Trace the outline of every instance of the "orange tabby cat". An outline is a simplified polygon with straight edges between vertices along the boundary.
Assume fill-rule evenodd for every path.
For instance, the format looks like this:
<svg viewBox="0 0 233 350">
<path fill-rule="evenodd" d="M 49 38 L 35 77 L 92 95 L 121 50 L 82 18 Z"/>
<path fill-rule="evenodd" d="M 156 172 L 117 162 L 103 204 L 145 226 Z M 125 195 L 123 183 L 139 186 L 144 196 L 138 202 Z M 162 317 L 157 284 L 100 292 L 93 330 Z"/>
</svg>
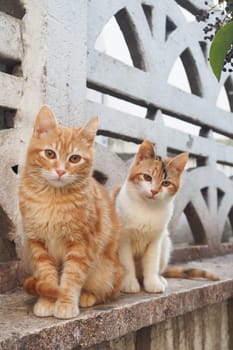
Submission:
<svg viewBox="0 0 233 350">
<path fill-rule="evenodd" d="M 56 119 L 49 107 L 43 105 L 36 119 L 33 134 L 29 145 L 25 167 L 21 179 L 19 195 L 20 199 L 20 206 L 27 245 L 27 250 L 32 267 L 33 274 L 24 283 L 24 287 L 29 294 L 39 295 L 39 299 L 34 306 L 34 314 L 41 317 L 52 316 L 57 318 L 66 319 L 79 315 L 79 306 L 86 307 L 108 300 L 119 293 L 123 270 L 118 254 L 120 227 L 113 203 L 104 188 L 92 178 L 94 150 L 94 141 L 98 126 L 98 118 L 94 117 L 85 125 L 81 128 L 68 128 L 57 124 Z"/>
<path fill-rule="evenodd" d="M 162 159 L 156 156 L 152 143 L 148 141 L 144 141 L 139 148 L 124 184 L 115 191 L 115 199 L 117 211 L 123 226 L 123 232 L 120 247 L 120 257 L 126 271 L 122 284 L 121 290 L 125 292 L 138 292 L 140 289 L 140 281 L 143 281 L 144 289 L 148 292 L 157 293 L 164 292 L 167 282 L 163 276 L 170 277 L 191 278 L 202 277 L 218 281 L 218 277 L 204 270 L 192 269 L 186 269 L 174 266 L 168 266 L 168 262 L 171 254 L 171 242 L 168 230 L 168 224 L 171 218 L 174 207 L 174 199 L 180 187 L 181 176 L 188 159 L 188 153 L 182 153 L 175 157 Z"/>
</svg>

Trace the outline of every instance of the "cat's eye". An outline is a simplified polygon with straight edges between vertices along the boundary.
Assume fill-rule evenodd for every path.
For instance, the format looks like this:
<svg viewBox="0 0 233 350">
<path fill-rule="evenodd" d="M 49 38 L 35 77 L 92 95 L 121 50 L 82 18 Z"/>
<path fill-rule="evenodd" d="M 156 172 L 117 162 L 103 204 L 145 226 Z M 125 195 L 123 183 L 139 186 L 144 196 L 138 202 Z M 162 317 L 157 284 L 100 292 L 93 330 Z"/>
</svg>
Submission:
<svg viewBox="0 0 233 350">
<path fill-rule="evenodd" d="M 171 182 L 166 180 L 165 179 L 162 183 L 162 184 L 163 187 L 167 187 L 171 185 Z"/>
<path fill-rule="evenodd" d="M 81 156 L 77 155 L 73 155 L 69 158 L 69 162 L 73 163 L 74 164 L 80 162 L 81 158 Z"/>
<path fill-rule="evenodd" d="M 48 149 L 47 148 L 44 152 L 47 158 L 50 159 L 56 159 L 56 153 L 52 150 Z"/>
<path fill-rule="evenodd" d="M 148 182 L 151 182 L 152 181 L 152 177 L 151 176 L 147 174 L 143 174 L 143 179 Z"/>
</svg>

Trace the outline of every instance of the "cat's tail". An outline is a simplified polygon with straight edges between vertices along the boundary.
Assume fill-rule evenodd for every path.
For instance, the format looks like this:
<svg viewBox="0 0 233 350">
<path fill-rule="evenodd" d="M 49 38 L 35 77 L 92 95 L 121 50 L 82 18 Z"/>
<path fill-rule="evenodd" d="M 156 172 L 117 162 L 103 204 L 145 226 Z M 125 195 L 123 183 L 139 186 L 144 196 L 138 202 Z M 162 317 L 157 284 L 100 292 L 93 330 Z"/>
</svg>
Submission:
<svg viewBox="0 0 233 350">
<path fill-rule="evenodd" d="M 170 278 L 192 279 L 206 279 L 214 281 L 218 281 L 219 277 L 216 275 L 203 269 L 191 268 L 186 268 L 178 266 L 172 265 L 168 265 L 166 269 L 163 273 L 162 275 L 165 277 Z"/>
<path fill-rule="evenodd" d="M 31 295 L 38 296 L 50 297 L 56 299 L 59 297 L 59 288 L 56 286 L 51 285 L 48 283 L 39 281 L 35 276 L 30 276 L 24 281 L 23 286 L 26 292 Z"/>
</svg>

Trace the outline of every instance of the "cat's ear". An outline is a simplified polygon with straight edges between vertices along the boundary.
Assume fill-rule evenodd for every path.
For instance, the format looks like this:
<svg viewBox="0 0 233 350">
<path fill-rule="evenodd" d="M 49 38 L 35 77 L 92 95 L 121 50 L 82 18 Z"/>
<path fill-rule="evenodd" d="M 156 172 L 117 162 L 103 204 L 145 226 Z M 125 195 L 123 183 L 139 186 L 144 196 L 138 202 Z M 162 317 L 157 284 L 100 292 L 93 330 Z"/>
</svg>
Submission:
<svg viewBox="0 0 233 350">
<path fill-rule="evenodd" d="M 189 158 L 189 154 L 187 153 L 182 153 L 175 157 L 170 159 L 167 163 L 167 167 L 169 168 L 170 167 L 174 168 L 180 173 L 182 173 L 187 163 Z"/>
<path fill-rule="evenodd" d="M 140 145 L 140 146 L 136 155 L 135 160 L 137 164 L 143 160 L 150 159 L 154 159 L 156 157 L 153 145 L 150 141 L 146 140 Z"/>
<path fill-rule="evenodd" d="M 94 142 L 96 134 L 98 129 L 99 123 L 99 119 L 96 115 L 95 117 L 92 117 L 81 129 L 79 133 L 79 136 L 83 138 L 88 146 L 92 146 Z"/>
<path fill-rule="evenodd" d="M 34 126 L 34 136 L 38 138 L 41 138 L 45 136 L 50 132 L 57 129 L 57 123 L 56 118 L 52 111 L 47 105 L 43 105 L 40 109 L 40 110 L 36 118 Z"/>
</svg>

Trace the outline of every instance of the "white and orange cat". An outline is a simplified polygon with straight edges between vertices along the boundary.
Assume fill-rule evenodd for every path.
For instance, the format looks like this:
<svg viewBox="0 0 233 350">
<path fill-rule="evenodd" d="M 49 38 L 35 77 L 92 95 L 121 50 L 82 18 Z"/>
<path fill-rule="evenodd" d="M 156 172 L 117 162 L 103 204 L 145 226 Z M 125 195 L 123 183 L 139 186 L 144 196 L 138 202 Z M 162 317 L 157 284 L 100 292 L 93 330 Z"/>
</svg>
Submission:
<svg viewBox="0 0 233 350">
<path fill-rule="evenodd" d="M 32 275 L 25 280 L 24 287 L 29 294 L 39 295 L 38 300 L 34 306 L 34 314 L 41 317 L 52 316 L 63 319 L 75 317 L 79 314 L 79 305 L 85 307 L 106 301 L 119 294 L 124 270 L 119 258 L 119 247 L 120 225 L 115 211 L 114 204 L 104 188 L 92 178 L 94 150 L 94 141 L 98 126 L 98 118 L 94 117 L 81 128 L 71 128 L 58 125 L 55 116 L 47 106 L 42 106 L 36 119 L 33 134 L 28 149 L 26 161 L 21 178 L 19 194 L 20 206 L 27 245 L 27 252 L 32 268 Z"/>
<path fill-rule="evenodd" d="M 174 201 L 176 195 L 180 187 L 181 176 L 188 160 L 188 153 L 183 153 L 173 158 L 168 158 L 162 159 L 156 156 L 152 143 L 148 141 L 144 141 L 139 148 L 124 184 L 116 189 L 114 195 L 117 212 L 121 220 L 123 227 L 123 233 L 120 248 L 120 258 L 126 270 L 121 289 L 123 292 L 134 293 L 140 291 L 140 282 L 143 282 L 144 289 L 148 292 L 155 293 L 164 292 L 167 285 L 167 281 L 162 275 L 169 277 L 192 278 L 199 277 L 217 280 L 218 277 L 204 270 L 194 269 L 185 269 L 174 266 L 168 266 L 172 245 L 168 230 L 168 224 L 173 213 Z"/>
</svg>

